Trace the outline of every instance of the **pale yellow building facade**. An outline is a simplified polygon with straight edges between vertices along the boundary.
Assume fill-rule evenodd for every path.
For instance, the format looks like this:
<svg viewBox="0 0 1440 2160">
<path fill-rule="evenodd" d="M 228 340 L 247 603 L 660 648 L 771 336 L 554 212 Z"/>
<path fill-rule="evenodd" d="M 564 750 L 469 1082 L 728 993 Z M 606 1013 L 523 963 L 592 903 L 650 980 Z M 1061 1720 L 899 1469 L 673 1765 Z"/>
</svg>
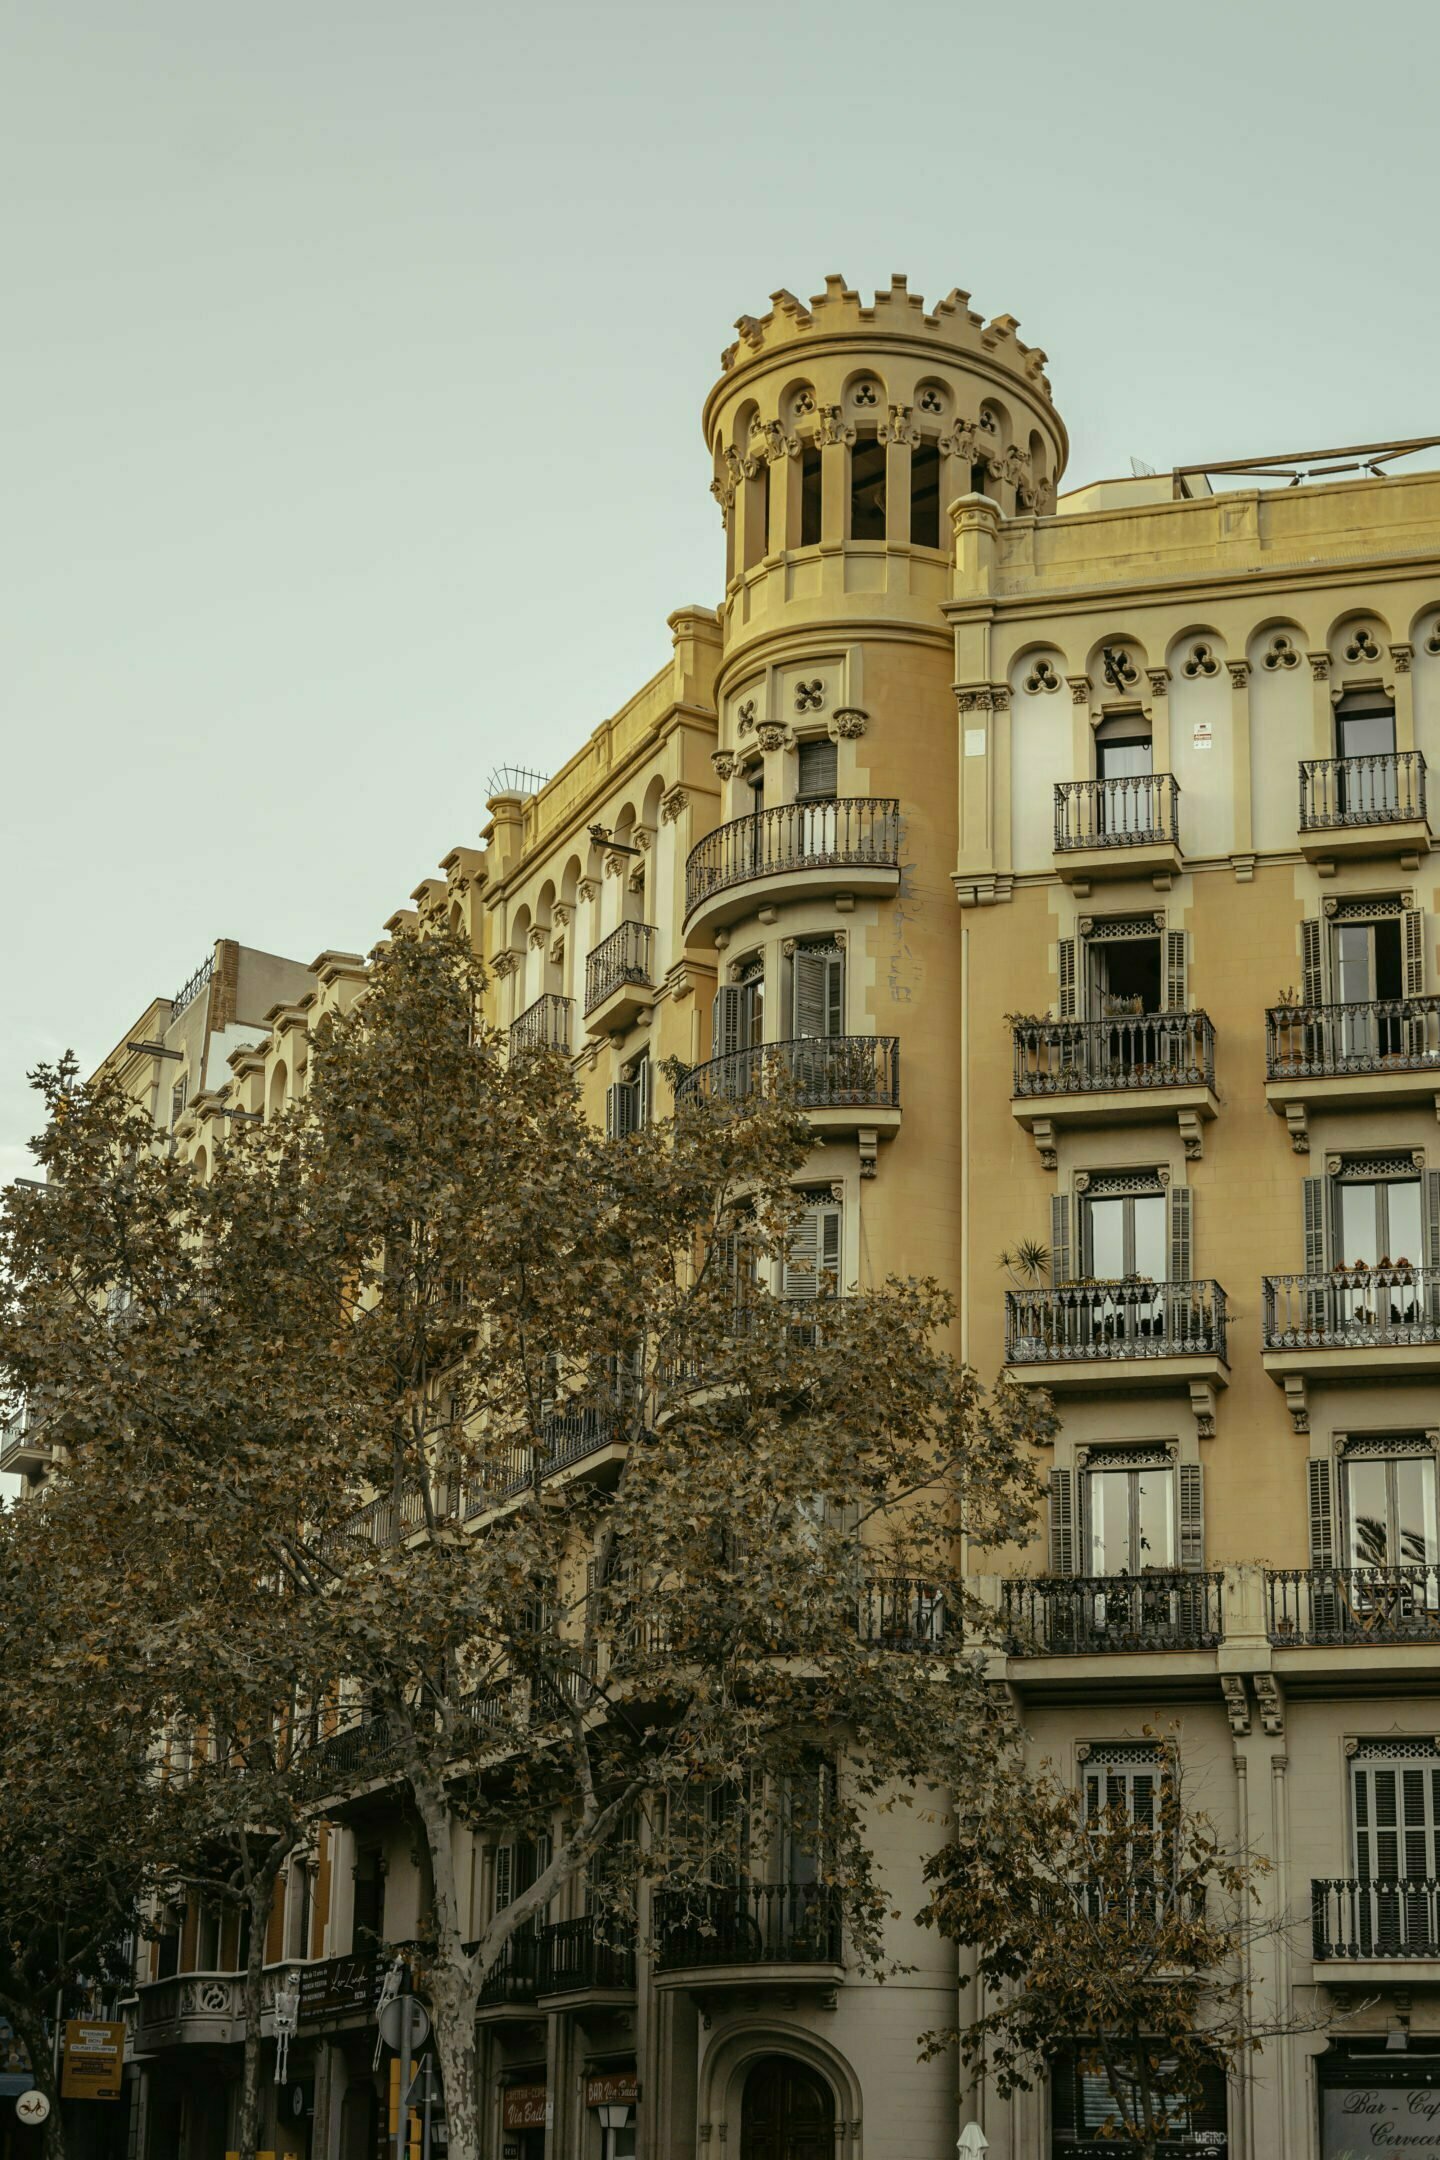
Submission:
<svg viewBox="0 0 1440 2160">
<path fill-rule="evenodd" d="M 1440 473 L 1377 476 L 1374 446 L 1347 474 L 1289 486 L 1227 474 L 1144 475 L 1063 492 L 1068 443 L 1039 351 L 957 292 L 930 308 L 900 280 L 868 302 L 836 277 L 808 304 L 785 292 L 739 326 L 702 416 L 727 558 L 721 604 L 676 609 L 668 661 L 553 779 L 496 786 L 477 845 L 457 846 L 412 896 L 414 913 L 461 926 L 490 962 L 497 1022 L 571 1052 L 595 1116 L 622 1130 L 669 1107 L 666 1059 L 733 1100 L 779 1055 L 812 1121 L 807 1244 L 782 1292 L 934 1274 L 957 1294 L 959 1346 L 984 1375 L 1052 1388 L 1059 1413 L 1042 1534 L 984 1581 L 1004 1621 L 990 1676 L 1039 1762 L 1113 1788 L 1149 1775 L 1151 1729 L 1174 1729 L 1191 1797 L 1271 1858 L 1276 1935 L 1255 1951 L 1256 2013 L 1290 2025 L 1174 2142 L 1244 2160 L 1338 2160 L 1356 2118 L 1397 2119 L 1440 2080 L 1440 1387 L 1440 972 L 1426 771 L 1440 767 Z M 498 1975 L 483 2010 L 490 2160 L 940 2160 L 973 2118 L 998 2160 L 1085 2153 L 1091 2092 L 1066 2065 L 1030 2096 L 959 2089 L 953 2061 L 916 2062 L 915 2036 L 956 2014 L 963 1959 L 906 1921 L 894 1938 L 907 1972 L 885 1982 L 776 1957 L 677 1977 L 649 1951 L 616 1967 L 573 1954 L 579 1903 L 553 1915 L 554 1954 Z M 308 1973 L 300 2035 L 306 2100 L 286 2134 L 314 2160 L 369 2160 L 376 2138 L 364 1942 L 409 1933 L 421 1895 L 405 1823 L 376 1794 L 336 1813 L 315 1879 L 293 1879 L 276 1943 Z M 190 1941 L 136 1992 L 134 2055 L 179 2151 L 210 2160 L 204 2133 L 157 2095 L 233 2064 L 235 1997 Z M 189 1146 L 232 1110 L 263 1114 L 299 1087 L 314 1012 L 359 990 L 363 963 L 326 954 L 175 1122 Z M 902 1814 L 882 1826 L 898 1909 L 919 1909 L 924 1843 Z M 473 1853 L 476 1933 L 500 1892 L 499 1856 Z"/>
</svg>

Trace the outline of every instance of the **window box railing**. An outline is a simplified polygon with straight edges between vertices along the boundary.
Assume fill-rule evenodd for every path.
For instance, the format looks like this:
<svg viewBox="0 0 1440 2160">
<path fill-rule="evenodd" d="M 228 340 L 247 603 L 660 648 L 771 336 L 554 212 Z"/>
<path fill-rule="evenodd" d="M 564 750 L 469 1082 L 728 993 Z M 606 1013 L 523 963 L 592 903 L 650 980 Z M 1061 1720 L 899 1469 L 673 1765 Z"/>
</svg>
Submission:
<svg viewBox="0 0 1440 2160">
<path fill-rule="evenodd" d="M 1440 1880 L 1430 1878 L 1360 1879 L 1312 1880 L 1312 1948 L 1315 1961 L 1356 1960 L 1440 1960 Z"/>
<path fill-rule="evenodd" d="M 1183 1282 L 1078 1283 L 1054 1288 L 1006 1292 L 1006 1358 L 1012 1365 L 1204 1356 L 1226 1358 L 1226 1300 L 1223 1288 L 1213 1280 Z"/>
<path fill-rule="evenodd" d="M 655 926 L 638 922 L 625 922 L 588 953 L 586 965 L 585 1014 L 589 1015 L 617 990 L 626 985 L 651 986 L 655 935 Z"/>
<path fill-rule="evenodd" d="M 637 1981 L 634 1943 L 612 1939 L 620 1924 L 587 1914 L 579 1918 L 547 1924 L 539 1932 L 536 1992 L 541 1995 L 566 1994 L 589 1990 L 633 1990 Z"/>
<path fill-rule="evenodd" d="M 1178 844 L 1178 784 L 1171 773 L 1149 774 L 1055 783 L 1054 842 L 1055 852 Z"/>
<path fill-rule="evenodd" d="M 816 1883 L 741 1883 L 731 1887 L 657 1892 L 655 1902 L 658 1971 L 736 1965 L 837 1964 L 841 1962 L 840 1903 L 834 1888 Z"/>
<path fill-rule="evenodd" d="M 1300 825 L 1302 832 L 1426 820 L 1426 766 L 1423 754 L 1417 751 L 1398 751 L 1338 759 L 1305 760 L 1300 763 Z"/>
<path fill-rule="evenodd" d="M 1136 1091 L 1214 1085 L 1214 1028 L 1204 1012 L 1170 1012 L 1119 1016 L 1096 1021 L 1026 1020 L 1013 1025 L 1014 1073 L 1013 1093 L 1016 1098 L 1050 1097 L 1075 1092 Z"/>
<path fill-rule="evenodd" d="M 1426 1564 L 1331 1567 L 1266 1571 L 1268 1633 L 1272 1644 L 1305 1646 L 1356 1643 L 1440 1642 L 1440 1565 Z"/>
<path fill-rule="evenodd" d="M 894 799 L 850 797 L 788 804 L 765 809 L 715 828 L 691 849 L 686 866 L 686 911 L 688 915 L 712 895 L 731 887 L 792 870 L 857 867 L 899 868 L 899 803 Z"/>
<path fill-rule="evenodd" d="M 1221 1574 L 1197 1571 L 1149 1571 L 1140 1575 L 1016 1578 L 1003 1583 L 1001 1610 L 1007 1651 L 1016 1655 L 1060 1655 L 1210 1649 L 1223 1639 Z"/>
<path fill-rule="evenodd" d="M 569 1053 L 571 1049 L 571 1020 L 574 1000 L 553 994 L 545 994 L 532 1002 L 510 1026 L 508 1037 L 511 1053 L 543 1049 Z"/>
<path fill-rule="evenodd" d="M 1282 1275 L 1263 1278 L 1262 1340 L 1265 1351 L 1415 1346 L 1440 1343 L 1440 1274 L 1422 1267 L 1403 1265 L 1333 1269 L 1329 1275 Z"/>
<path fill-rule="evenodd" d="M 884 1036 L 798 1037 L 729 1053 L 696 1067 L 676 1085 L 676 1103 L 695 1097 L 738 1103 L 787 1083 L 793 1087 L 797 1106 L 803 1109 L 898 1108 L 900 1103 L 899 1038 Z"/>
<path fill-rule="evenodd" d="M 1269 1008 L 1266 1017 L 1267 1080 L 1280 1080 L 1440 1069 L 1440 997 L 1359 1001 L 1339 1004 Z"/>
</svg>

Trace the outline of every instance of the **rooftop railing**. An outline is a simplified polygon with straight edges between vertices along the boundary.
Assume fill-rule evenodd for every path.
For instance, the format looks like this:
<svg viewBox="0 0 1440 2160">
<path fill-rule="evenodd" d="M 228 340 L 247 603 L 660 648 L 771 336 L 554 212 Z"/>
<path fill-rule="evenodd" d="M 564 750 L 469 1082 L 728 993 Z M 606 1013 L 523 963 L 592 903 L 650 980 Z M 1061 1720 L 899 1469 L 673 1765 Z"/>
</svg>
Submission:
<svg viewBox="0 0 1440 2160">
<path fill-rule="evenodd" d="M 1121 1015 L 1094 1021 L 1024 1020 L 1013 1025 L 1014 1073 L 1013 1092 L 1016 1098 L 1046 1097 L 1075 1092 L 1139 1091 L 1214 1084 L 1214 1028 L 1204 1012 L 1170 1012 Z"/>
<path fill-rule="evenodd" d="M 1156 773 L 1055 783 L 1054 851 L 1058 852 L 1178 843 L 1178 784 L 1171 773 Z"/>
<path fill-rule="evenodd" d="M 1074 1362 L 1226 1355 L 1226 1300 L 1223 1288 L 1213 1280 L 1179 1282 L 1100 1282 L 1006 1292 L 1006 1358 L 1012 1364 Z"/>
<path fill-rule="evenodd" d="M 1300 828 L 1309 831 L 1426 820 L 1426 762 L 1420 751 L 1395 751 L 1345 758 L 1307 760 L 1300 763 Z"/>
<path fill-rule="evenodd" d="M 850 797 L 810 802 L 798 802 L 767 808 L 717 827 L 692 848 L 686 866 L 686 908 L 687 916 L 715 892 L 791 870 L 857 867 L 898 868 L 900 823 L 898 799 Z"/>
<path fill-rule="evenodd" d="M 1223 1640 L 1222 1576 L 1207 1572 L 1147 1570 L 1144 1574 L 1011 1579 L 1003 1584 L 1001 1609 L 1007 1651 L 1016 1655 L 1068 1655 L 1209 1649 Z"/>
<path fill-rule="evenodd" d="M 624 922 L 589 952 L 586 963 L 585 1013 L 591 1013 L 623 985 L 633 984 L 647 986 L 651 984 L 656 931 L 653 925 L 637 922 Z"/>
<path fill-rule="evenodd" d="M 1360 1001 L 1349 1003 L 1269 1008 L 1266 1015 L 1266 1068 L 1268 1080 L 1355 1075 L 1407 1070 L 1440 1071 L 1440 996 Z"/>
</svg>

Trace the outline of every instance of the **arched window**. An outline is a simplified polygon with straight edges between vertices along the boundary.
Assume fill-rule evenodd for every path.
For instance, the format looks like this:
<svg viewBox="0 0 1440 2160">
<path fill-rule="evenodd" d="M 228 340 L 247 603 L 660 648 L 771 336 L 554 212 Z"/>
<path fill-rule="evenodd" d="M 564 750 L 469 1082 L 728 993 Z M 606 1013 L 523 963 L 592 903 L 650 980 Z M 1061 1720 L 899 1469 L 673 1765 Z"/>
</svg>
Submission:
<svg viewBox="0 0 1440 2160">
<path fill-rule="evenodd" d="M 883 541 L 886 537 L 886 449 L 872 430 L 858 435 L 850 454 L 851 483 L 850 494 L 850 539 L 857 541 Z"/>
<path fill-rule="evenodd" d="M 923 440 L 913 446 L 911 460 L 910 540 L 912 545 L 936 548 L 940 547 L 940 452 L 935 441 Z"/>
</svg>

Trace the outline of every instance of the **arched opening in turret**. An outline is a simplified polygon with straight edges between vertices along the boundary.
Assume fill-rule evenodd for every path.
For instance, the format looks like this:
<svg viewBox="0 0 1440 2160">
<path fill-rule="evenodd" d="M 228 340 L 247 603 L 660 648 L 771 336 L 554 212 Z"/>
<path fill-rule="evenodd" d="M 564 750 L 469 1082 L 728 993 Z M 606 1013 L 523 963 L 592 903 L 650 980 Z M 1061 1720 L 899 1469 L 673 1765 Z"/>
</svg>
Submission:
<svg viewBox="0 0 1440 2160">
<path fill-rule="evenodd" d="M 821 538 L 822 498 L 822 461 L 819 446 L 807 442 L 801 450 L 799 485 L 800 506 L 799 525 L 799 546 L 804 547 L 819 545 Z"/>
<path fill-rule="evenodd" d="M 858 433 L 850 453 L 850 539 L 854 541 L 884 541 L 886 537 L 886 449 L 874 431 Z"/>
<path fill-rule="evenodd" d="M 771 465 L 762 455 L 753 478 L 744 484 L 745 519 L 742 567 L 748 570 L 759 564 L 767 553 L 770 519 Z"/>
<path fill-rule="evenodd" d="M 940 514 L 941 462 L 938 444 L 932 440 L 921 440 L 913 446 L 911 458 L 910 539 L 912 545 L 933 548 L 940 547 Z"/>
</svg>

